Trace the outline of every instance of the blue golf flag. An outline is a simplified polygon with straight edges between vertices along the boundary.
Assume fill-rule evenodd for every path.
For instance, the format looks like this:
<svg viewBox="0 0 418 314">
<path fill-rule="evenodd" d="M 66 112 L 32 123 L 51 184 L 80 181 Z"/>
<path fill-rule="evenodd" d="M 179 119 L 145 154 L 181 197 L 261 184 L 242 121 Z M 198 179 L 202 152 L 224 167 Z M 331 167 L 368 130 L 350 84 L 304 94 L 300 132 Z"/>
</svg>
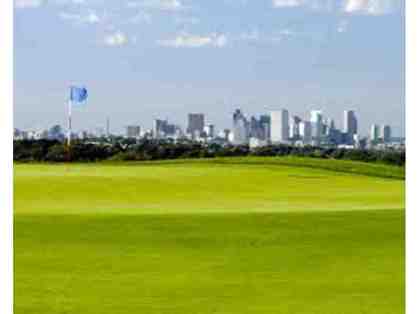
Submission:
<svg viewBox="0 0 418 314">
<path fill-rule="evenodd" d="M 78 104 L 82 103 L 87 99 L 88 95 L 87 89 L 85 87 L 81 87 L 71 86 L 70 91 L 70 99 L 73 104 Z"/>
</svg>

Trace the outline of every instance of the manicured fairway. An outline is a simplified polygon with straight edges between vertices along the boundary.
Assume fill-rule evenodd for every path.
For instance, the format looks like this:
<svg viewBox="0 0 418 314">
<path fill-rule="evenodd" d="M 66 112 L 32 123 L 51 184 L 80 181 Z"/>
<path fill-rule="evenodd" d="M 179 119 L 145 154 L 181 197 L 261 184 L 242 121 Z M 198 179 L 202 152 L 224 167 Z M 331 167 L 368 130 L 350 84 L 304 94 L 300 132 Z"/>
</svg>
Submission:
<svg viewBox="0 0 418 314">
<path fill-rule="evenodd" d="M 15 313 L 244 313 L 393 314 L 404 313 L 404 181 L 303 167 L 270 163 L 265 159 L 249 164 L 247 160 L 240 163 L 207 161 L 154 163 L 142 165 L 15 165 Z"/>
</svg>

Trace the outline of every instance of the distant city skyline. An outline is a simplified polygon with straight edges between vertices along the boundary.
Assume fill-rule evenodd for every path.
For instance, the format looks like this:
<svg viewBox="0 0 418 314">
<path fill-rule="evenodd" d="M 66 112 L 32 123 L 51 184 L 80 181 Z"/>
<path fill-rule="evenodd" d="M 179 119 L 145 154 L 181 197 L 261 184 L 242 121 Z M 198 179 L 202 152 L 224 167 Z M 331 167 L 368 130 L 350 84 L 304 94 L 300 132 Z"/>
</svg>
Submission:
<svg viewBox="0 0 418 314">
<path fill-rule="evenodd" d="M 244 107 L 236 107 L 235 109 L 225 113 L 227 122 L 223 125 L 214 123 L 217 119 L 211 119 L 209 114 L 205 112 L 189 112 L 185 114 L 182 121 L 176 120 L 177 113 L 164 116 L 159 116 L 141 117 L 145 123 L 140 123 L 135 119 L 128 120 L 119 128 L 114 127 L 112 123 L 112 117 L 104 116 L 102 123 L 92 124 L 87 123 L 84 127 L 77 123 L 79 127 L 73 128 L 73 132 L 88 131 L 96 131 L 100 129 L 105 133 L 124 135 L 127 127 L 140 126 L 142 131 L 151 130 L 155 130 L 156 126 L 155 123 L 168 123 L 172 127 L 180 127 L 184 132 L 189 133 L 190 117 L 202 116 L 201 127 L 197 128 L 202 130 L 209 125 L 217 132 L 227 129 L 233 130 L 234 127 L 233 118 L 238 109 L 248 121 L 251 117 L 268 116 L 275 112 L 287 111 L 289 124 L 293 118 L 300 118 L 313 124 L 315 119 L 313 115 L 317 113 L 321 116 L 321 122 L 326 123 L 326 119 L 330 119 L 336 128 L 346 132 L 345 127 L 346 112 L 353 113 L 356 120 L 354 124 L 357 132 L 353 132 L 367 138 L 370 134 L 370 128 L 377 125 L 378 126 L 390 125 L 393 136 L 404 137 L 404 134 L 397 134 L 394 126 L 387 122 L 389 119 L 382 120 L 379 122 L 374 121 L 373 123 L 366 125 L 362 125 L 362 116 L 358 114 L 357 110 L 351 109 L 345 109 L 339 113 L 340 118 L 331 115 L 325 110 L 311 109 L 301 113 L 287 110 L 287 108 L 279 107 L 275 109 L 265 111 L 250 113 L 242 109 Z M 48 125 L 29 128 L 15 126 L 15 128 L 25 130 L 40 130 L 47 129 L 54 125 L 59 125 L 65 129 L 68 123 L 68 119 L 67 110 L 65 110 L 65 121 L 59 122 L 54 122 Z M 74 116 L 74 111 L 78 112 L 79 117 L 83 115 L 86 105 L 72 110 Z M 288 126 L 290 132 L 290 123 Z"/>
<path fill-rule="evenodd" d="M 404 139 L 394 136 L 392 132 L 392 126 L 387 124 L 380 125 L 372 124 L 366 137 L 358 133 L 358 114 L 352 109 L 343 111 L 344 120 L 342 128 L 338 128 L 333 117 L 327 115 L 321 110 L 310 110 L 308 119 L 292 114 L 285 108 L 255 115 L 248 116 L 238 107 L 232 114 L 232 128 L 215 130 L 215 125 L 206 121 L 204 113 L 187 113 L 188 120 L 186 128 L 168 119 L 153 119 L 153 129 L 146 129 L 137 123 L 126 126 L 124 134 L 117 134 L 110 131 L 110 118 L 106 118 L 106 131 L 102 126 L 93 130 L 76 130 L 55 125 L 48 129 L 34 130 L 25 130 L 14 128 L 14 140 L 36 140 L 45 139 L 67 141 L 69 146 L 71 139 L 86 140 L 100 140 L 110 141 L 119 135 L 126 139 L 168 141 L 178 143 L 189 141 L 200 143 L 222 145 L 247 145 L 251 148 L 280 144 L 298 146 L 334 147 L 352 149 L 404 149 Z"/>
<path fill-rule="evenodd" d="M 142 128 L 151 129 L 153 119 L 161 118 L 186 127 L 188 112 L 204 112 L 206 122 L 215 124 L 217 129 L 231 128 L 231 115 L 236 108 L 240 108 L 249 116 L 284 108 L 306 119 L 305 113 L 313 109 L 320 109 L 328 116 L 333 116 L 338 127 L 343 128 L 343 110 L 354 109 L 359 117 L 359 133 L 365 136 L 373 123 L 391 125 L 395 136 L 403 136 L 405 132 L 404 79 L 404 3 L 400 0 L 358 0 L 296 1 L 266 0 L 253 2 L 238 0 L 207 1 L 197 0 L 144 0 L 109 2 L 101 0 L 82 1 L 66 0 L 15 0 L 15 127 L 26 129 L 46 128 L 54 124 L 66 125 L 66 101 L 70 84 L 87 85 L 90 97 L 86 107 L 74 111 L 74 129 L 106 128 L 106 120 L 109 116 L 111 132 L 123 133 L 126 125 L 140 124 Z"/>
</svg>

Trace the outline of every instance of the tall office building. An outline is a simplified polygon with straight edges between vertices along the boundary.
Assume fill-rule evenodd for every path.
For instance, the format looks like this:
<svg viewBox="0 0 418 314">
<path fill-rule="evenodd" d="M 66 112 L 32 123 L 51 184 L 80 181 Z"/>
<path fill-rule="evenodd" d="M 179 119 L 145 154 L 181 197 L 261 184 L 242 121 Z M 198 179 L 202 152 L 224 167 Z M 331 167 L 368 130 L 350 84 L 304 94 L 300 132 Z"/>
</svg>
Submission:
<svg viewBox="0 0 418 314">
<path fill-rule="evenodd" d="M 293 140 L 298 140 L 300 137 L 300 123 L 302 120 L 301 118 L 297 116 L 293 116 L 290 123 L 289 130 L 289 138 Z"/>
<path fill-rule="evenodd" d="M 229 142 L 230 141 L 230 137 L 231 131 L 228 129 L 224 129 L 223 132 L 223 136 L 226 142 Z"/>
<path fill-rule="evenodd" d="M 249 124 L 249 137 L 260 138 L 261 128 L 260 122 L 256 117 L 252 116 L 250 119 Z"/>
<path fill-rule="evenodd" d="M 189 113 L 188 116 L 188 122 L 187 133 L 191 134 L 193 135 L 202 133 L 204 130 L 204 124 L 205 126 L 204 118 L 204 114 L 200 113 Z"/>
<path fill-rule="evenodd" d="M 271 120 L 270 130 L 272 143 L 284 143 L 288 142 L 289 138 L 289 114 L 287 110 L 284 109 L 276 111 L 272 111 L 270 114 Z"/>
<path fill-rule="evenodd" d="M 344 124 L 343 129 L 344 133 L 345 133 L 351 136 L 358 133 L 358 124 L 356 116 L 354 111 L 352 110 L 344 110 Z"/>
<path fill-rule="evenodd" d="M 165 135 L 165 126 L 167 123 L 167 121 L 166 120 L 156 119 L 155 118 L 153 128 L 153 132 L 154 138 L 159 139 L 164 137 Z"/>
<path fill-rule="evenodd" d="M 381 137 L 384 143 L 387 143 L 391 142 L 391 127 L 388 125 L 383 125 L 381 129 Z"/>
<path fill-rule="evenodd" d="M 169 137 L 177 136 L 179 132 L 181 130 L 177 125 L 169 123 L 168 120 L 155 119 L 154 122 L 153 130 L 154 138 L 159 139 Z"/>
<path fill-rule="evenodd" d="M 331 136 L 331 135 L 335 129 L 335 123 L 333 119 L 331 118 L 327 118 L 326 120 L 325 118 L 324 126 L 323 131 L 324 129 L 324 134 L 327 136 Z"/>
<path fill-rule="evenodd" d="M 370 134 L 370 140 L 374 142 L 378 141 L 379 139 L 379 126 L 375 124 L 373 124 L 371 125 Z"/>
<path fill-rule="evenodd" d="M 110 119 L 111 118 L 107 117 L 106 122 L 106 137 L 109 137 L 110 135 Z"/>
<path fill-rule="evenodd" d="M 311 133 L 314 146 L 315 145 L 319 145 L 323 134 L 323 118 L 322 111 L 318 110 L 312 110 L 310 119 L 311 125 Z"/>
<path fill-rule="evenodd" d="M 326 121 L 327 126 L 332 130 L 333 129 L 335 129 L 335 123 L 334 119 L 330 118 L 329 117 Z"/>
<path fill-rule="evenodd" d="M 233 117 L 233 144 L 238 145 L 248 144 L 249 136 L 249 124 L 246 118 L 239 108 L 234 112 Z"/>
<path fill-rule="evenodd" d="M 269 140 L 270 138 L 270 130 L 271 120 L 269 115 L 261 115 L 260 118 L 260 122 L 262 129 L 262 140 Z"/>
<path fill-rule="evenodd" d="M 204 127 L 204 132 L 205 132 L 207 137 L 210 138 L 214 138 L 215 136 L 215 126 L 213 124 L 209 124 Z"/>
<path fill-rule="evenodd" d="M 312 131 L 311 122 L 307 121 L 302 121 L 299 123 L 299 127 L 300 137 L 304 144 L 311 144 L 312 142 Z"/>
<path fill-rule="evenodd" d="M 249 122 L 249 136 L 250 138 L 254 138 L 265 141 L 269 139 L 270 129 L 270 116 L 268 115 L 262 115 L 258 118 L 252 116 Z"/>
<path fill-rule="evenodd" d="M 126 127 L 126 137 L 129 138 L 138 138 L 140 137 L 141 127 L 138 125 L 131 125 Z"/>
</svg>

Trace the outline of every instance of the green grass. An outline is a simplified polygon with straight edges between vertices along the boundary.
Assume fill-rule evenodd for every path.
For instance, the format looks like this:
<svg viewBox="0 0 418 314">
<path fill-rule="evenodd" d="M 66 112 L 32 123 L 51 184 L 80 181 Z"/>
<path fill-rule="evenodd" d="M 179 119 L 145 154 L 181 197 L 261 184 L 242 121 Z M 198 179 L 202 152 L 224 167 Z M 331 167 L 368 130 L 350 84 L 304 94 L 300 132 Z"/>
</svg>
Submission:
<svg viewBox="0 0 418 314">
<path fill-rule="evenodd" d="M 212 313 L 389 314 L 404 313 L 404 180 L 366 175 L 363 164 L 336 162 L 331 171 L 309 159 L 295 165 L 296 159 L 233 159 L 165 162 L 133 164 L 38 165 L 15 165 L 15 313 L 156 313 L 163 314 Z M 387 173 L 399 171 L 394 167 L 384 166 Z"/>
<path fill-rule="evenodd" d="M 316 158 L 306 158 L 290 156 L 284 157 L 230 157 L 199 159 L 181 159 L 145 162 L 123 162 L 125 164 L 131 164 L 135 165 L 139 164 L 144 165 L 150 164 L 151 165 L 161 164 L 165 165 L 172 164 L 197 164 L 201 163 L 208 164 L 227 164 L 252 165 L 275 166 L 284 166 L 308 168 L 328 170 L 338 172 L 357 174 L 386 178 L 400 179 L 405 180 L 405 167 L 399 166 L 393 166 L 380 163 L 368 162 L 369 163 L 347 160 L 326 159 Z M 117 162 L 107 161 L 106 164 L 120 164 L 121 162 Z"/>
</svg>

